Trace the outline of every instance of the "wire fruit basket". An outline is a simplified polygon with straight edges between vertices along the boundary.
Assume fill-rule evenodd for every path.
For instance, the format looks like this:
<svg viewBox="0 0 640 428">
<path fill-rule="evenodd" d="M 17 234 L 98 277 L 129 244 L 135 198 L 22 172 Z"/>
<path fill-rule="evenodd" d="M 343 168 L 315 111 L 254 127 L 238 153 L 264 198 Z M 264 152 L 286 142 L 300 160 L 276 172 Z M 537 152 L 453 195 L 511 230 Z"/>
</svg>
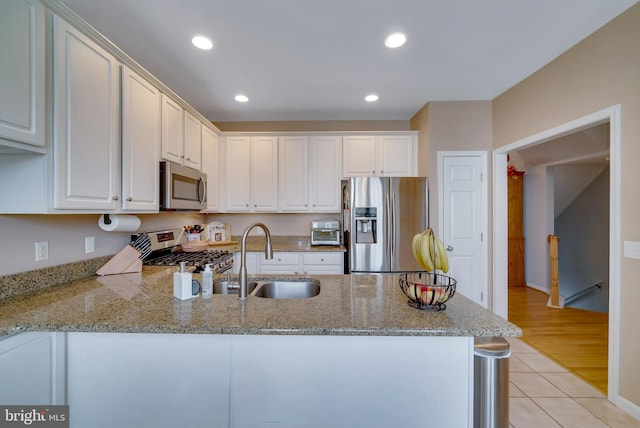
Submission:
<svg viewBox="0 0 640 428">
<path fill-rule="evenodd" d="M 408 298 L 408 305 L 420 310 L 433 311 L 438 311 L 446 309 L 445 303 L 453 297 L 455 293 L 457 281 L 453 278 L 442 274 L 437 274 L 433 272 L 413 272 L 401 274 L 399 280 L 400 286 L 403 292 Z"/>
</svg>

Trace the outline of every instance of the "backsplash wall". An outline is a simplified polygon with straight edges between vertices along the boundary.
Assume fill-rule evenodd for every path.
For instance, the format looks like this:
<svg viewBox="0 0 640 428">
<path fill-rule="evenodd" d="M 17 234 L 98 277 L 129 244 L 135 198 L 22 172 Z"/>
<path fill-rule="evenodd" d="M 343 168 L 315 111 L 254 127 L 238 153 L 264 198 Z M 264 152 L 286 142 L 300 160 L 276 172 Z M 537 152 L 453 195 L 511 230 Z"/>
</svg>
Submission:
<svg viewBox="0 0 640 428">
<path fill-rule="evenodd" d="M 2 244 L 0 248 L 0 276 L 22 272 L 115 254 L 130 241 L 130 233 L 116 232 L 105 232 L 98 227 L 99 214 L 88 214 L 84 215 L 0 215 L 0 233 Z M 138 215 L 142 222 L 139 231 L 152 231 L 204 222 L 204 216 L 198 213 L 183 213 L 167 212 L 158 214 Z M 49 259 L 35 262 L 35 242 L 48 241 L 49 251 Z M 85 240 L 86 236 L 93 236 L 95 240 L 95 249 L 93 253 L 85 254 Z"/>
</svg>

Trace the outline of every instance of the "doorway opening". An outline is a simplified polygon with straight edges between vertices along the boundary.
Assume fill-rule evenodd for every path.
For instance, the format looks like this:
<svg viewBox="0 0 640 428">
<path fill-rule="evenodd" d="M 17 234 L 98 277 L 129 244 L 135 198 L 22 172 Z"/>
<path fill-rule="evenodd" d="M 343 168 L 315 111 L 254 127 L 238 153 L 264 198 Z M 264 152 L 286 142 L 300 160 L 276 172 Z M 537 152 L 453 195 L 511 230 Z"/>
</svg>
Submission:
<svg viewBox="0 0 640 428">
<path fill-rule="evenodd" d="M 604 160 L 606 154 L 601 145 L 596 147 L 588 153 L 565 155 L 565 159 L 558 159 L 559 150 L 570 146 L 570 139 L 581 133 L 604 133 L 608 135 L 609 157 L 608 177 L 609 181 L 609 198 L 604 203 L 608 210 L 609 218 L 608 225 L 600 225 L 608 230 L 608 258 L 605 262 L 608 266 L 609 303 L 608 342 L 608 394 L 611 401 L 618 395 L 618 368 L 617 363 L 619 352 L 619 294 L 620 258 L 619 249 L 621 240 L 619 226 L 620 208 L 620 106 L 614 106 L 513 143 L 495 150 L 493 154 L 494 212 L 494 256 L 493 261 L 494 281 L 493 306 L 495 313 L 508 318 L 507 257 L 507 231 L 503 226 L 507 220 L 506 184 L 507 154 L 517 152 L 522 156 L 527 158 L 550 156 L 555 152 L 555 158 L 539 161 L 537 166 L 540 170 L 531 176 L 544 182 L 549 186 L 560 166 L 590 162 L 588 158 Z M 549 263 L 547 258 L 548 250 L 535 252 L 540 260 L 528 260 L 527 269 L 527 283 L 531 282 L 534 287 L 547 292 L 550 285 Z M 538 229 L 532 236 L 538 237 L 538 233 L 542 230 L 542 242 L 546 243 L 546 235 L 554 230 L 556 219 L 554 209 L 554 202 L 545 198 L 529 228 Z"/>
</svg>

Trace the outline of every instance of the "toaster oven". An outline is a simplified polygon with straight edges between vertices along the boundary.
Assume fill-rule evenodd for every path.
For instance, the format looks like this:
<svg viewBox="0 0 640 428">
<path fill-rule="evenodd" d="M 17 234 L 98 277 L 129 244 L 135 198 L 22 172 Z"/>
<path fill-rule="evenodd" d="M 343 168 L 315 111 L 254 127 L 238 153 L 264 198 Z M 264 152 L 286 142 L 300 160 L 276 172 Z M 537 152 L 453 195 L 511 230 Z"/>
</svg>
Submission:
<svg viewBox="0 0 640 428">
<path fill-rule="evenodd" d="M 311 223 L 311 245 L 341 245 L 341 225 L 339 220 L 313 220 Z"/>
</svg>

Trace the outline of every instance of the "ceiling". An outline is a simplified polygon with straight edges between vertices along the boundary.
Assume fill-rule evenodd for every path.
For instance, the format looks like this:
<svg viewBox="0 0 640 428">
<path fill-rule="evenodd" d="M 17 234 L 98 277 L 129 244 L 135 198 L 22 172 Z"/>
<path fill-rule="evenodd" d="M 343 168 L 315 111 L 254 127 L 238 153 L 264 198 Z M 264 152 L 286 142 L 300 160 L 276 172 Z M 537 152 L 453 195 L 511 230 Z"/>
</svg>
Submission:
<svg viewBox="0 0 640 428">
<path fill-rule="evenodd" d="M 609 166 L 609 156 L 610 126 L 607 122 L 589 128 L 556 138 L 546 142 L 521 149 L 517 152 L 527 166 L 567 166 L 571 165 L 594 166 Z"/>
<path fill-rule="evenodd" d="M 409 120 L 427 101 L 490 100 L 533 73 L 638 1 L 626 0 L 312 0 L 61 0 L 211 121 L 350 120 Z M 394 30 L 407 34 L 407 44 L 392 51 L 384 46 L 384 38 Z M 196 49 L 189 40 L 198 33 L 212 38 L 214 48 L 207 51 Z M 378 102 L 366 103 L 363 98 L 372 92 L 378 95 Z M 250 102 L 238 103 L 233 97 L 240 93 L 247 95 Z"/>
</svg>

